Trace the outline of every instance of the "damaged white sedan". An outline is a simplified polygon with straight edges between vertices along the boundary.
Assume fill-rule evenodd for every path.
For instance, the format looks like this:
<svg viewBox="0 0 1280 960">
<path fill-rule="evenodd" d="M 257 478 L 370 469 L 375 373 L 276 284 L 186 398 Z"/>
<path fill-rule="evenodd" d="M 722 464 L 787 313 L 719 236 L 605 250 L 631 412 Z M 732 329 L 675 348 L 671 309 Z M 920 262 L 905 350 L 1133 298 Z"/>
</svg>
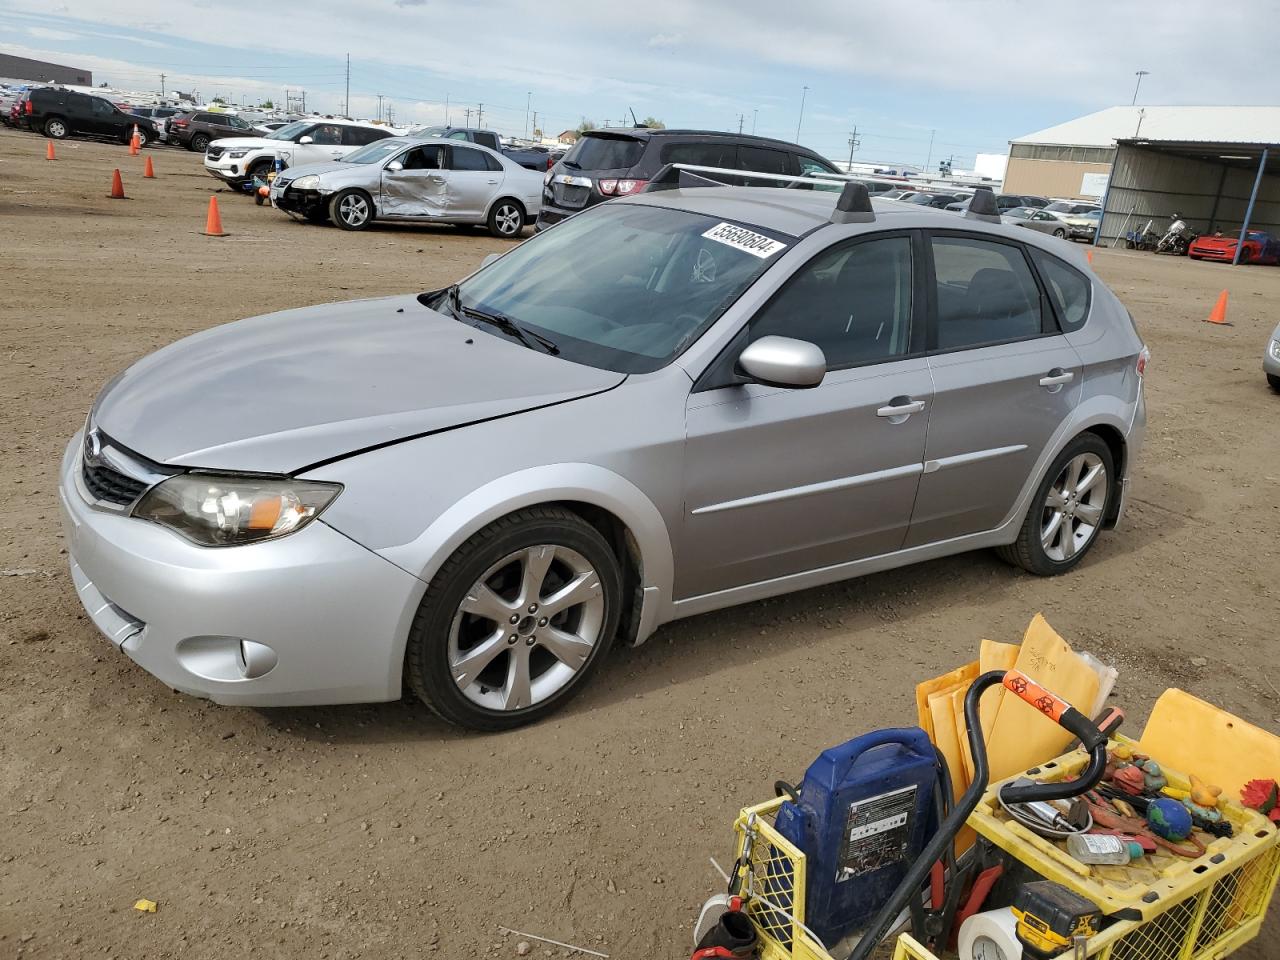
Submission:
<svg viewBox="0 0 1280 960">
<path fill-rule="evenodd" d="M 271 184 L 270 199 L 274 207 L 319 224 L 329 220 L 345 230 L 363 230 L 375 221 L 426 222 L 485 225 L 496 238 L 514 239 L 537 218 L 541 206 L 542 176 L 483 146 L 443 139 L 394 137 L 381 140 L 355 151 L 341 161 L 300 166 L 282 171 Z"/>
</svg>

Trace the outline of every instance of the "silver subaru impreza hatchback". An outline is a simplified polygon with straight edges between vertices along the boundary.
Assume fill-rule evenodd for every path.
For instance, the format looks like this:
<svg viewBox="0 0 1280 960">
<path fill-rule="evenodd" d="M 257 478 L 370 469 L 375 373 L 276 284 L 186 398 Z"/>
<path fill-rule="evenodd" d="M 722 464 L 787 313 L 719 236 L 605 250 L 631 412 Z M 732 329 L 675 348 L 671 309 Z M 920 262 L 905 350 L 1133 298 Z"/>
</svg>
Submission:
<svg viewBox="0 0 1280 960">
<path fill-rule="evenodd" d="M 73 582 L 93 621 L 115 646 L 172 688 L 222 703 L 265 706 L 396 700 L 406 685 L 443 718 L 474 729 L 502 729 L 543 717 L 585 687 L 615 642 L 636 644 L 680 617 L 987 546 L 1036 575 L 1067 572 L 1119 518 L 1145 426 L 1143 375 L 1148 354 L 1126 310 L 1068 242 L 1004 226 L 976 199 L 967 216 L 876 200 L 855 184 L 841 192 L 691 185 L 685 180 L 595 207 L 514 248 L 456 285 L 427 293 L 301 308 L 220 326 L 175 343 L 138 362 L 105 386 L 62 461 L 60 484 Z"/>
</svg>

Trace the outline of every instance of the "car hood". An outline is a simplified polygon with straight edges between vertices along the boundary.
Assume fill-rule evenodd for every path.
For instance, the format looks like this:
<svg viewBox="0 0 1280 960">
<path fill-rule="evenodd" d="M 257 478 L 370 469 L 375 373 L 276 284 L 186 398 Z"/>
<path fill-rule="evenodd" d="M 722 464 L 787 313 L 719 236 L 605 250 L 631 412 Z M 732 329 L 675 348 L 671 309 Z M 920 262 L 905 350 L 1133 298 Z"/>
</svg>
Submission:
<svg viewBox="0 0 1280 960">
<path fill-rule="evenodd" d="M 590 395 L 620 385 L 625 375 L 562 360 L 462 323 L 422 306 L 414 295 L 313 306 L 252 318 L 217 327 L 177 342 L 137 362 L 105 388 L 94 407 L 93 425 L 118 443 L 154 461 L 170 465 L 284 474 L 364 449 Z"/>
<path fill-rule="evenodd" d="M 374 164 L 357 164 L 340 161 L 327 161 L 296 166 L 287 168 L 287 178 L 292 181 L 307 175 L 322 175 L 335 172 L 350 171 L 356 168 L 367 168 L 374 171 L 380 169 Z"/>
<path fill-rule="evenodd" d="M 211 141 L 211 146 L 220 146 L 225 148 L 248 149 L 256 149 L 260 148 L 273 149 L 283 146 L 294 146 L 291 141 L 272 140 L 262 137 L 244 136 L 238 137 L 219 138 Z"/>
</svg>

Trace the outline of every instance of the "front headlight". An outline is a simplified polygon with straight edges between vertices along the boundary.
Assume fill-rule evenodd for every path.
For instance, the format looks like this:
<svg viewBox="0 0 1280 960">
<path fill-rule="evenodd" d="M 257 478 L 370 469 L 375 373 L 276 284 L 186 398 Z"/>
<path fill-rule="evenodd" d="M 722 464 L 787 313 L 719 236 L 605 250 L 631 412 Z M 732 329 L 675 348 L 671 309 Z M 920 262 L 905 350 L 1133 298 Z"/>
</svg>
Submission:
<svg viewBox="0 0 1280 960">
<path fill-rule="evenodd" d="M 1269 353 L 1272 359 L 1273 359 L 1280 363 L 1280 340 L 1272 339 L 1269 345 Z"/>
<path fill-rule="evenodd" d="M 168 527 L 194 543 L 204 546 L 233 546 L 282 537 L 299 530 L 321 513 L 343 489 L 339 484 L 295 480 L 190 473 L 173 476 L 152 488 L 135 507 L 132 515 Z"/>
<path fill-rule="evenodd" d="M 236 149 L 228 151 L 227 155 L 228 157 L 234 159 L 240 159 L 247 156 L 250 150 L 246 149 Z"/>
<path fill-rule="evenodd" d="M 296 189 L 303 190 L 314 190 L 319 188 L 320 179 L 318 175 L 307 175 L 294 180 L 293 185 Z"/>
</svg>

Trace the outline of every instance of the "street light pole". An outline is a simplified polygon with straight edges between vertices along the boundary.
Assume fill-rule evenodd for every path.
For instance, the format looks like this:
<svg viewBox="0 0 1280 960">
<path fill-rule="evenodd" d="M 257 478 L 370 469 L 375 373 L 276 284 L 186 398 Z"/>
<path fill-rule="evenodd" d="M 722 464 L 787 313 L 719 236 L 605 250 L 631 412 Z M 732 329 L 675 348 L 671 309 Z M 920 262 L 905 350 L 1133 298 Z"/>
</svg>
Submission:
<svg viewBox="0 0 1280 960">
<path fill-rule="evenodd" d="M 1144 70 L 1139 70 L 1134 73 L 1137 79 L 1131 105 L 1136 105 L 1136 101 L 1143 76 L 1149 75 L 1150 71 Z"/>
<path fill-rule="evenodd" d="M 805 101 L 809 87 L 807 85 L 802 88 L 802 96 L 795 140 L 798 143 L 800 139 L 801 124 L 802 124 Z"/>
<path fill-rule="evenodd" d="M 525 134 L 526 140 L 529 136 L 529 117 L 531 105 L 531 92 L 527 92 L 526 115 Z"/>
<path fill-rule="evenodd" d="M 756 133 L 756 126 L 758 115 L 758 108 L 753 108 L 753 119 L 752 132 L 753 137 Z"/>
</svg>

